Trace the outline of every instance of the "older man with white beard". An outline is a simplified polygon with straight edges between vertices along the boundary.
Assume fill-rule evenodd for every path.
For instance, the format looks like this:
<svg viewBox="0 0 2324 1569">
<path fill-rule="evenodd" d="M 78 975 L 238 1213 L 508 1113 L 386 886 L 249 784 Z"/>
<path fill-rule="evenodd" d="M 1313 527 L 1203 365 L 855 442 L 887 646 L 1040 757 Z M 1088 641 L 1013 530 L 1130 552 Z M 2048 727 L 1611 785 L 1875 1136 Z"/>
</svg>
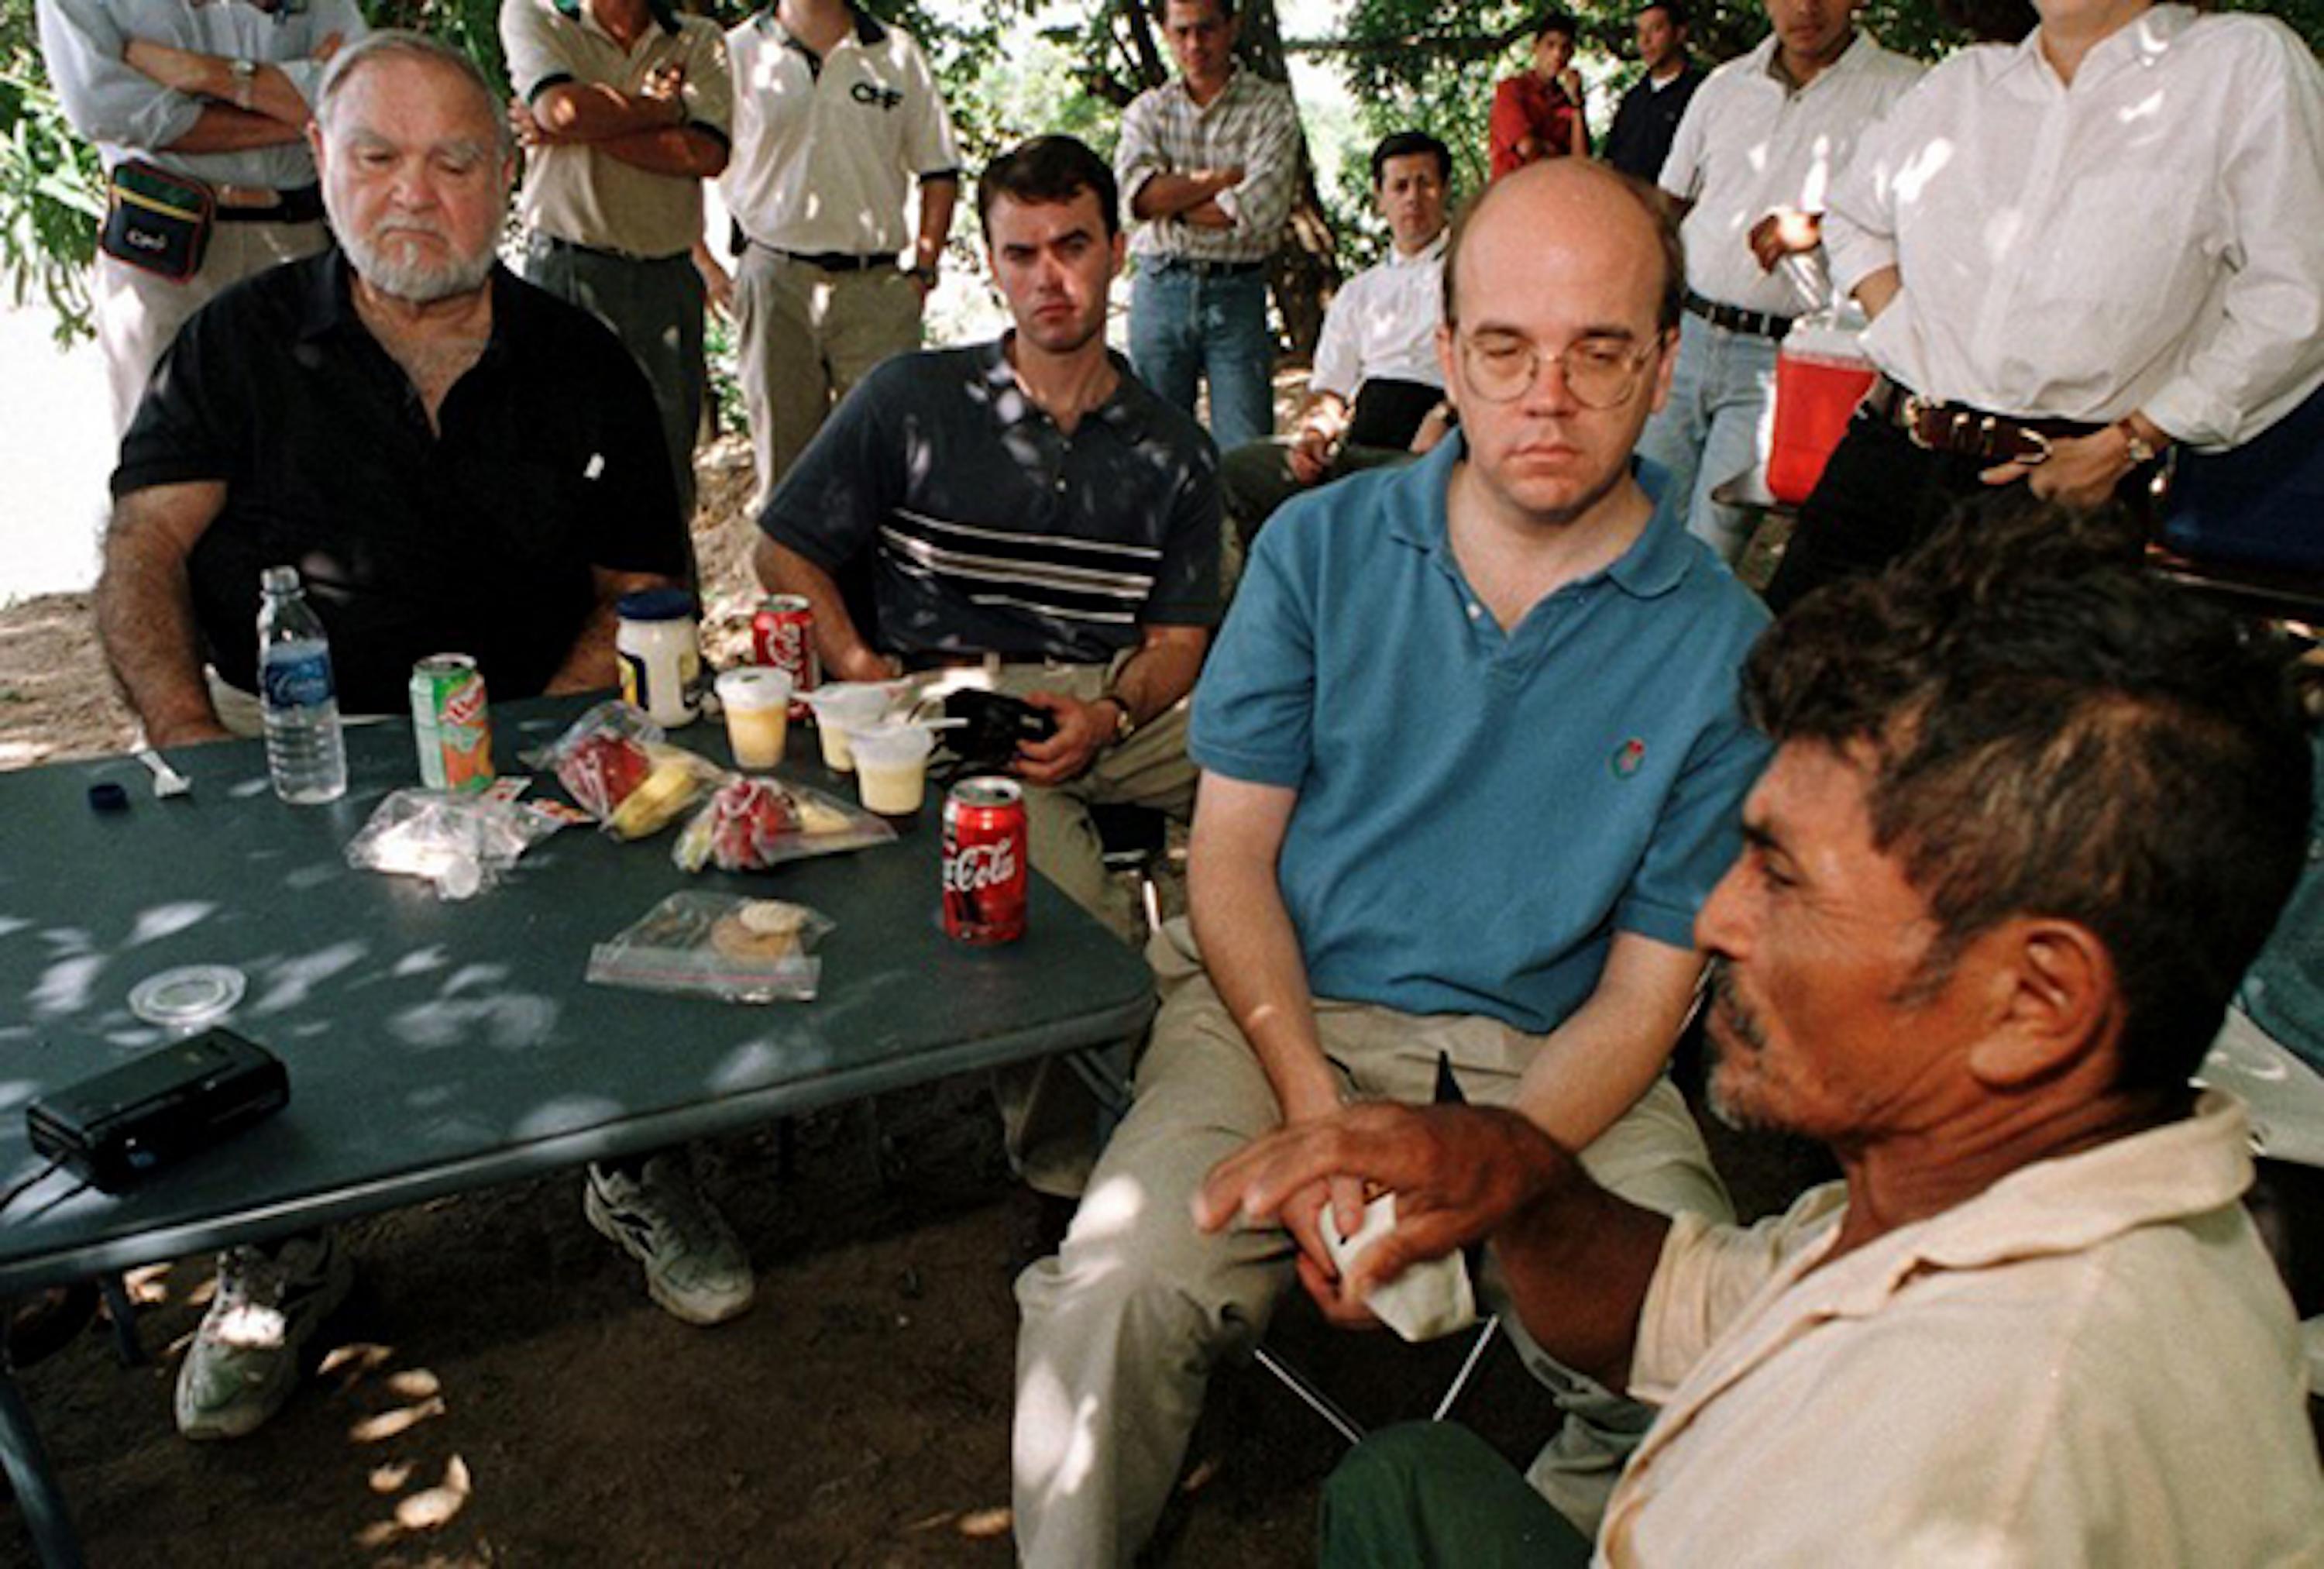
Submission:
<svg viewBox="0 0 2324 1569">
<path fill-rule="evenodd" d="M 414 660 L 447 650 L 475 656 L 496 699 L 595 689 L 615 680 L 613 601 L 624 592 L 674 583 L 686 568 L 686 540 L 651 394 L 628 353 L 593 317 L 518 280 L 493 261 L 515 164 L 497 96 L 472 63 L 446 45 L 411 33 L 377 32 L 339 52 L 318 89 L 311 139 L 337 248 L 243 281 L 195 315 L 162 360 L 123 443 L 97 605 L 98 632 L 122 692 L 155 744 L 182 744 L 257 732 L 254 632 L 263 568 L 294 562 L 331 637 L 342 710 L 363 715 L 401 711 Z M 327 1233 L 222 1256 L 218 1290 L 177 1383 L 177 1422 L 189 1437 L 240 1436 L 272 1415 L 295 1380 L 300 1347 L 346 1292 L 352 1269 Z"/>
</svg>

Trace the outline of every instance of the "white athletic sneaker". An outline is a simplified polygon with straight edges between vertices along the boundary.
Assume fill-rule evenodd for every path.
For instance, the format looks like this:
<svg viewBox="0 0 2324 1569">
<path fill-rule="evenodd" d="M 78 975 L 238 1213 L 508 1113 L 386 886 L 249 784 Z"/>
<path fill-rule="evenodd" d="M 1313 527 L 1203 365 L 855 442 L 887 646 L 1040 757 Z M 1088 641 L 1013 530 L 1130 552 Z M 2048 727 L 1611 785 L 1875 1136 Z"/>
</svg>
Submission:
<svg viewBox="0 0 2324 1569">
<path fill-rule="evenodd" d="M 243 1245 L 218 1255 L 217 1292 L 181 1363 L 173 1401 L 176 1424 L 184 1437 L 199 1440 L 240 1437 L 257 1428 L 280 1408 L 300 1376 L 300 1352 L 318 1324 L 345 1300 L 353 1281 L 353 1266 L 334 1229 L 298 1235 L 268 1247 Z"/>
<path fill-rule="evenodd" d="M 591 1164 L 585 1187 L 584 1214 L 592 1226 L 643 1264 L 650 1297 L 675 1316 L 697 1326 L 714 1324 L 739 1315 L 753 1302 L 754 1284 L 749 1260 L 733 1230 L 698 1190 L 682 1150 L 651 1156 L 635 1177 Z"/>
</svg>

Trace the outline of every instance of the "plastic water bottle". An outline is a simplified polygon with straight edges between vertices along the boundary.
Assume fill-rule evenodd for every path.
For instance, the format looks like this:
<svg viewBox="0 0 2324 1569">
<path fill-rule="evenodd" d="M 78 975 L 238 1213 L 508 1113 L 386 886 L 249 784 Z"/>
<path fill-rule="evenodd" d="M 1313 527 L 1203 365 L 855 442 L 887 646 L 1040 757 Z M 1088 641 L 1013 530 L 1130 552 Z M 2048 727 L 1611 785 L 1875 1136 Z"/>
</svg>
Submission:
<svg viewBox="0 0 2324 1569">
<path fill-rule="evenodd" d="M 304 595 L 300 576 L 293 567 L 267 568 L 261 577 L 264 597 L 258 619 L 259 685 L 270 775 L 276 794 L 290 804 L 320 804 L 339 798 L 346 788 L 346 757 L 327 632 Z"/>
</svg>

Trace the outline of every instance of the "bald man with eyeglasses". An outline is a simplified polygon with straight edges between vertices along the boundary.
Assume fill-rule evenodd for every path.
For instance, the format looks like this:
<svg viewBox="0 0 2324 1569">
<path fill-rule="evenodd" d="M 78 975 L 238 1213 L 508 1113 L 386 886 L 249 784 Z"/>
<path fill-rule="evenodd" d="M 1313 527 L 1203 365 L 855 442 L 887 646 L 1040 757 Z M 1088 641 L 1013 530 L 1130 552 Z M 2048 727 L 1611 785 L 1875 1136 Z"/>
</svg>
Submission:
<svg viewBox="0 0 2324 1569">
<path fill-rule="evenodd" d="M 1259 1335 L 1302 1251 L 1319 1258 L 1325 1205 L 1352 1232 L 1363 1205 L 1352 1182 L 1317 1182 L 1284 1207 L 1280 1223 L 1204 1235 L 1190 1212 L 1205 1170 L 1260 1132 L 1330 1115 L 1351 1099 L 1431 1100 L 1441 1052 L 1466 1100 L 1520 1111 L 1636 1204 L 1720 1216 L 1729 1207 L 1690 1116 L 1663 1071 L 1701 973 L 1692 917 L 1736 853 L 1738 805 L 1766 758 L 1738 710 L 1738 670 L 1766 614 L 1685 525 L 1684 502 L 1632 464 L 1633 444 L 1668 387 L 1682 284 L 1675 238 L 1646 188 L 1589 161 L 1558 160 L 1497 181 L 1453 232 L 1437 348 L 1459 431 L 1415 466 L 1360 475 L 1293 500 L 1262 533 L 1195 695 L 1189 750 L 1203 771 L 1191 843 L 1190 923 L 1171 923 L 1150 946 L 1164 1000 L 1129 1112 L 1106 1149 L 1060 1252 L 1022 1275 L 1014 1492 L 1020 1552 L 1028 1564 L 1121 1563 L 1151 1532 L 1180 1465 L 1213 1364 Z M 1523 1348 L 1567 1416 L 1534 1465 L 1544 1492 L 1586 1534 L 1649 1414 Z"/>
</svg>

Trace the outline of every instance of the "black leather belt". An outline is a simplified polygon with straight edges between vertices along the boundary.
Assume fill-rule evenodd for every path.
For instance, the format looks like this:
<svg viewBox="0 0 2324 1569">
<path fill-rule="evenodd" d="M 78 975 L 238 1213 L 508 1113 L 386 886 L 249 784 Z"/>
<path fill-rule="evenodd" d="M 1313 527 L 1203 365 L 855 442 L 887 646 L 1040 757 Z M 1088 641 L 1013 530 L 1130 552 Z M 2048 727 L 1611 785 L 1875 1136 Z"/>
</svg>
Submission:
<svg viewBox="0 0 2324 1569">
<path fill-rule="evenodd" d="M 680 252 L 663 256 L 650 256 L 610 248 L 589 245 L 558 236 L 535 231 L 530 237 L 531 243 L 553 254 L 563 254 L 645 264 L 682 262 L 691 267 L 691 257 L 688 252 Z"/>
<path fill-rule="evenodd" d="M 893 268 L 898 264 L 894 254 L 857 255 L 841 253 L 802 253 L 772 246 L 768 246 L 782 257 L 827 272 L 854 272 Z"/>
<path fill-rule="evenodd" d="M 2061 420 L 2023 419 L 1993 413 L 1969 406 L 1926 399 L 1885 376 L 1877 377 L 1860 407 L 1902 431 L 1919 448 L 1993 462 L 2036 466 L 2049 458 L 2053 438 L 2086 436 L 2102 428 L 2099 424 Z"/>
<path fill-rule="evenodd" d="M 1786 336 L 1794 325 L 1794 318 L 1748 310 L 1714 301 L 1690 290 L 1684 292 L 1683 304 L 1687 310 L 1723 329 L 1779 341 Z"/>
<path fill-rule="evenodd" d="M 325 216 L 319 184 L 311 183 L 301 187 L 281 189 L 221 185 L 213 188 L 217 198 L 212 218 L 218 223 L 273 223 L 292 224 L 319 221 Z"/>
<path fill-rule="evenodd" d="M 1153 258 L 1157 270 L 1174 270 L 1188 272 L 1199 277 L 1242 276 L 1262 272 L 1266 264 L 1263 261 L 1238 262 L 1166 255 Z"/>
</svg>

